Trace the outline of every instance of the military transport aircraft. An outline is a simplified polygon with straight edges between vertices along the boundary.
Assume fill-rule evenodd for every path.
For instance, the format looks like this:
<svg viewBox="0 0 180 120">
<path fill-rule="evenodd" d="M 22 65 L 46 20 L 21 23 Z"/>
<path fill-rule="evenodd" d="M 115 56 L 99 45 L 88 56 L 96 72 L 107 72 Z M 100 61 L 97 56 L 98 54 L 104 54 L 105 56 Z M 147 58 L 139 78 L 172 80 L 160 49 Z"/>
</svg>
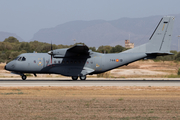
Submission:
<svg viewBox="0 0 180 120">
<path fill-rule="evenodd" d="M 102 73 L 124 65 L 128 65 L 128 64 L 141 59 L 150 59 L 159 56 L 167 55 L 171 55 L 170 50 L 174 17 L 166 16 L 160 20 L 158 25 L 150 38 L 148 43 L 139 46 L 125 51 L 120 53 L 106 54 L 99 53 L 91 51 L 87 46 L 80 44 L 74 46 L 70 48 L 52 50 L 52 46 L 50 51 L 47 53 L 27 53 L 19 55 L 19 56 L 5 66 L 5 69 L 21 76 L 23 80 L 26 80 L 26 75 L 23 73 L 33 73 L 35 77 L 37 73 L 38 74 L 60 74 L 66 76 L 71 76 L 73 80 L 77 80 L 79 76 L 81 80 L 86 80 L 86 75 L 90 75 Z"/>
</svg>

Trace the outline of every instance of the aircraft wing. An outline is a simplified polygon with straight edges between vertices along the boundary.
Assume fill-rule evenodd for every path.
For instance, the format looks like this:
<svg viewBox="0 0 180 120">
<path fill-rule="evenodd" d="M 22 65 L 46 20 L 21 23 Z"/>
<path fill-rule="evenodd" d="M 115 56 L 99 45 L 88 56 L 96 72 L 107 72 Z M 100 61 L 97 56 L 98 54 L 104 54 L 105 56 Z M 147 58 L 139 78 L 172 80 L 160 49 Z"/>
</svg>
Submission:
<svg viewBox="0 0 180 120">
<path fill-rule="evenodd" d="M 84 54 L 88 54 L 89 52 L 88 53 L 89 49 L 86 45 L 78 44 L 66 50 L 69 52 L 74 53 Z"/>
<path fill-rule="evenodd" d="M 53 53 L 53 57 L 55 58 L 59 58 L 72 57 L 78 57 L 76 56 L 81 57 L 87 56 L 86 57 L 89 55 L 89 49 L 86 45 L 80 44 L 78 44 L 72 47 L 67 49 L 68 48 L 64 49 L 57 49 L 52 51 L 54 52 L 50 51 L 47 53 L 49 54 Z"/>
</svg>

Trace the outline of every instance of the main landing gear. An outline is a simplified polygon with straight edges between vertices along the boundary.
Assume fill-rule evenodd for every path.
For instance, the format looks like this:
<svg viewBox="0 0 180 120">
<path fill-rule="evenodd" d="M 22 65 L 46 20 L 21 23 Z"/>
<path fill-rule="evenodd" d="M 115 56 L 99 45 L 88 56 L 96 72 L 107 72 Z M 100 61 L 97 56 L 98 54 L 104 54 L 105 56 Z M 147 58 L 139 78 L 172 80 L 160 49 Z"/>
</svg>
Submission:
<svg viewBox="0 0 180 120">
<path fill-rule="evenodd" d="M 80 76 L 80 80 L 86 80 L 86 76 Z"/>
<path fill-rule="evenodd" d="M 23 74 L 21 77 L 22 77 L 22 80 L 26 80 L 27 76 Z"/>
<path fill-rule="evenodd" d="M 77 80 L 78 78 L 78 76 L 72 76 L 72 80 Z"/>
<path fill-rule="evenodd" d="M 82 76 L 79 76 L 80 80 L 86 80 L 86 75 Z M 77 80 L 78 78 L 78 76 L 72 76 L 72 80 Z"/>
</svg>

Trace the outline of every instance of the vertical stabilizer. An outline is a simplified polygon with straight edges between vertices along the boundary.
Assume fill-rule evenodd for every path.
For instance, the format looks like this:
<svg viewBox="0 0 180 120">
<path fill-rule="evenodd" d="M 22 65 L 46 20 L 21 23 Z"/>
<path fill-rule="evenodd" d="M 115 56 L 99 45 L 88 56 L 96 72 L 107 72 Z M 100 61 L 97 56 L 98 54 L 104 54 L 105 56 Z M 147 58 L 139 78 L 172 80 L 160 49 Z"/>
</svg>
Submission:
<svg viewBox="0 0 180 120">
<path fill-rule="evenodd" d="M 174 17 L 166 16 L 162 18 L 159 23 L 149 40 L 151 40 L 145 45 L 147 45 L 146 48 L 146 52 L 149 53 L 167 53 L 171 50 L 170 49 L 172 38 L 172 32 L 174 20 Z"/>
</svg>

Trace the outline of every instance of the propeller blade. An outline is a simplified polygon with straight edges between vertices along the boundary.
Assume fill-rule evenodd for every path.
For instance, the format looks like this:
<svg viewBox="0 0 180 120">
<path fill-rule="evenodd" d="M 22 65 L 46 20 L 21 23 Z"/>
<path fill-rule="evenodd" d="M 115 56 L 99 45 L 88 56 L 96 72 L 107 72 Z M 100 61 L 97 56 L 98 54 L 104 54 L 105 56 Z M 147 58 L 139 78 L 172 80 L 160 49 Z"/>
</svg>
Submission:
<svg viewBox="0 0 180 120">
<path fill-rule="evenodd" d="M 52 54 L 51 56 L 51 66 L 52 64 Z"/>
<path fill-rule="evenodd" d="M 51 66 L 52 64 L 52 57 L 53 53 L 52 46 L 52 40 L 51 43 Z"/>
<path fill-rule="evenodd" d="M 51 42 L 51 52 L 52 50 L 52 40 Z"/>
</svg>

